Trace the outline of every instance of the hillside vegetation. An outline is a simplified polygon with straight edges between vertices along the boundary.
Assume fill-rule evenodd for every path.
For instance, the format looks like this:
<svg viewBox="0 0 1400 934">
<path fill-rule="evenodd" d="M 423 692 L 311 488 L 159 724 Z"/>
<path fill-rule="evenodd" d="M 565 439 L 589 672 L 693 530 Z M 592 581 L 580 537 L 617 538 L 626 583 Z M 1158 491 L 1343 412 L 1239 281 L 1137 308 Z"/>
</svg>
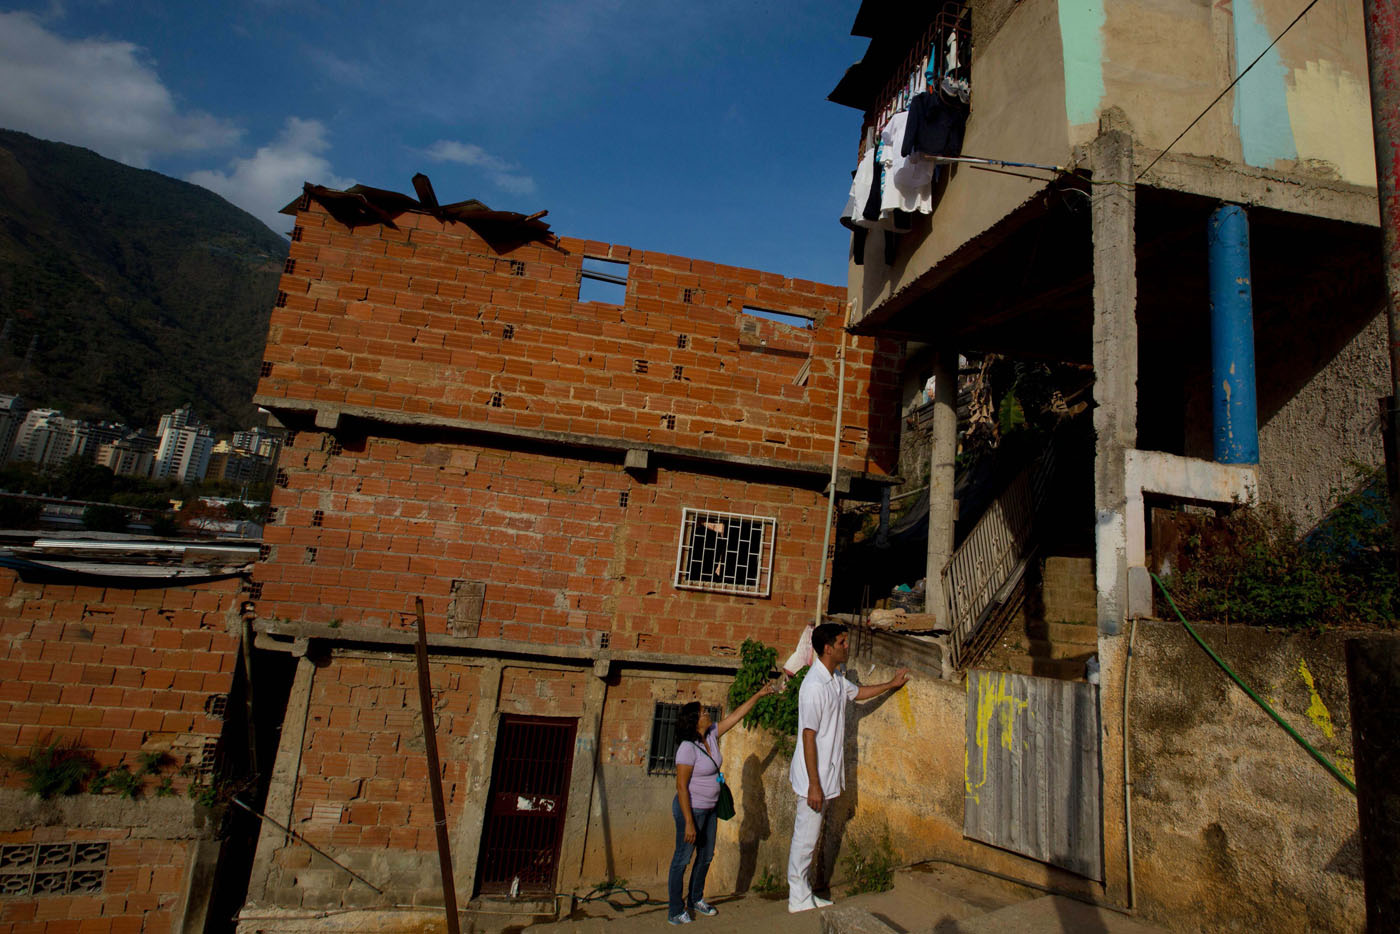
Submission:
<svg viewBox="0 0 1400 934">
<path fill-rule="evenodd" d="M 249 214 L 206 189 L 149 171 L 132 168 L 80 148 L 0 129 L 0 392 L 18 392 L 32 405 L 59 408 L 72 417 L 119 419 L 133 426 L 154 426 L 159 415 L 189 401 L 201 418 L 222 429 L 247 425 L 255 415 L 251 400 L 287 242 Z"/>
</svg>

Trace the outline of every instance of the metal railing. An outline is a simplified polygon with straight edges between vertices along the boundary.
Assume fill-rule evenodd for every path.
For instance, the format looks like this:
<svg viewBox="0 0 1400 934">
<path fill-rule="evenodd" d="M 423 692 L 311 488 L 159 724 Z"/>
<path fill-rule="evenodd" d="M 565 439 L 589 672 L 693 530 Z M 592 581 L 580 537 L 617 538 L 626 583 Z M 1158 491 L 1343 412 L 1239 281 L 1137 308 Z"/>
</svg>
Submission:
<svg viewBox="0 0 1400 934">
<path fill-rule="evenodd" d="M 1019 584 L 1032 548 L 1035 512 L 1044 500 L 1054 462 L 1053 445 L 1047 445 L 1043 452 L 1020 472 L 990 506 L 955 552 L 941 573 L 950 631 L 951 656 L 954 667 L 960 667 L 965 649 L 987 617 Z"/>
</svg>

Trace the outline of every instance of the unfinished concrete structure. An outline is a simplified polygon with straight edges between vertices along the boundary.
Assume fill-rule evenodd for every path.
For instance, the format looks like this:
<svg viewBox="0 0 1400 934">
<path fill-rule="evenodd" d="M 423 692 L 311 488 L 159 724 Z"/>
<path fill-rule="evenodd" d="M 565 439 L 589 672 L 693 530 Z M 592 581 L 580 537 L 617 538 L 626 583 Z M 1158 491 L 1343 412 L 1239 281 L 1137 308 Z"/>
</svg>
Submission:
<svg viewBox="0 0 1400 934">
<path fill-rule="evenodd" d="M 831 98 L 865 112 L 862 136 L 892 109 L 892 101 L 956 31 L 973 90 L 961 155 L 1022 165 L 954 164 L 934 188 L 932 213 L 915 215 L 909 232 L 868 237 L 850 267 L 853 331 L 930 343 L 937 351 L 939 383 L 950 382 L 960 351 L 1093 366 L 1092 493 L 1067 504 L 1084 534 L 1041 557 L 1073 560 L 1093 590 L 1103 684 L 1103 897 L 1125 904 L 1131 895 L 1122 791 L 1122 676 L 1128 620 L 1152 614 L 1148 510 L 1154 505 L 1265 500 L 1283 505 L 1306 528 L 1328 511 L 1334 490 L 1349 485 L 1351 463 L 1378 464 L 1382 457 L 1376 399 L 1388 392 L 1380 251 L 1364 34 L 1359 0 L 1315 8 L 1251 69 L 1251 64 L 1297 15 L 1297 5 L 1276 0 L 1207 4 L 1057 0 L 976 0 L 922 13 L 863 3 L 852 33 L 871 37 L 868 54 L 843 77 Z M 957 439 L 949 396 L 934 423 L 928 564 L 930 612 L 949 615 L 960 599 L 946 587 L 997 590 L 999 582 L 949 580 L 938 573 L 954 556 L 951 466 Z M 1167 881 L 1196 866 L 1208 876 L 1213 854 L 1246 828 L 1222 822 L 1215 836 L 1171 853 L 1172 866 L 1139 867 L 1136 896 L 1145 912 L 1168 916 L 1181 896 Z M 1243 265 L 1221 266 L 1225 223 L 1242 227 Z M 1277 911 L 1308 896 L 1296 882 L 1274 878 Z M 1257 442 L 1239 447 L 1254 430 L 1236 406 L 1245 395 L 1257 412 Z M 1230 924 L 1231 900 L 1220 898 L 1213 923 Z M 1244 301 L 1222 320 L 1229 292 Z M 1210 101 L 1243 73 L 1240 82 L 1211 109 Z"/>
<path fill-rule="evenodd" d="M 673 843 L 667 815 L 675 706 L 691 699 L 721 705 L 744 638 L 788 647 L 818 611 L 832 472 L 835 496 L 876 496 L 894 468 L 889 438 L 896 393 L 894 342 L 844 338 L 845 289 L 745 269 L 553 235 L 537 218 L 491 211 L 474 201 L 440 208 L 420 176 L 419 200 L 369 188 L 340 193 L 310 186 L 300 203 L 256 401 L 294 433 L 283 453 L 262 560 L 254 572 L 260 646 L 295 654 L 298 662 L 266 810 L 375 884 L 379 893 L 269 827 L 260 844 L 245 912 L 248 930 L 293 929 L 330 905 L 380 911 L 441 900 L 412 655 L 414 597 L 425 601 L 457 891 L 461 897 L 582 891 L 607 878 L 662 879 Z M 619 287 L 611 301 L 581 301 L 580 290 L 597 278 Z"/>
</svg>

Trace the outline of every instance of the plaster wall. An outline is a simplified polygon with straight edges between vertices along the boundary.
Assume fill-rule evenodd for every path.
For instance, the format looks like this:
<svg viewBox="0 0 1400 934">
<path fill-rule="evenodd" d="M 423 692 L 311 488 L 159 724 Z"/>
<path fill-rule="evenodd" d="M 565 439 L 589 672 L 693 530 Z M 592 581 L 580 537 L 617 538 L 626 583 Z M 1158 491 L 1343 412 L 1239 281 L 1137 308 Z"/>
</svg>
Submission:
<svg viewBox="0 0 1400 934">
<path fill-rule="evenodd" d="M 1113 105 L 1125 111 L 1140 147 L 1153 151 L 1166 147 L 1298 14 L 1297 4 L 1281 0 L 1236 0 L 1231 4 L 1179 3 L 1166 0 L 1059 0 L 1061 40 L 1065 49 L 1066 105 L 1073 143 L 1088 143 L 1098 132 L 1098 114 Z M 1173 149 L 1173 153 L 1205 156 L 1364 186 L 1376 184 L 1361 0 L 1315 6 Z"/>
<path fill-rule="evenodd" d="M 819 847 L 816 877 L 827 880 L 838 897 L 844 893 L 846 874 L 843 863 L 853 843 L 868 853 L 886 833 L 902 864 L 931 859 L 950 859 L 1066 890 L 1091 893 L 1098 887 L 1065 872 L 962 837 L 963 805 L 966 788 L 964 743 L 966 708 L 965 685 L 919 675 L 899 692 L 847 706 L 846 789 L 831 805 Z M 767 875 L 783 890 L 796 801 L 788 779 L 790 741 L 778 742 L 767 732 L 735 729 L 725 740 L 726 773 L 734 783 L 738 814 L 721 829 L 708 889 L 713 892 L 745 891 Z M 848 674 L 865 683 L 878 683 L 890 677 L 894 670 L 856 657 Z"/>
<path fill-rule="evenodd" d="M 1260 426 L 1260 463 L 1257 473 L 1261 498 L 1282 505 L 1304 530 L 1316 524 L 1335 505 L 1337 492 L 1350 489 L 1356 482 L 1352 465 L 1381 466 L 1384 459 L 1379 420 L 1377 416 L 1377 399 L 1389 394 L 1384 315 L 1377 315 L 1268 420 Z"/>
<path fill-rule="evenodd" d="M 1238 689 L 1177 624 L 1138 622 L 1129 692 L 1136 903 L 1141 916 L 1175 931 L 1235 930 L 1249 925 L 1273 931 L 1358 931 L 1365 928 L 1355 799 Z M 1344 632 L 1315 636 L 1289 635 L 1247 627 L 1198 625 L 1203 639 L 1289 722 L 1345 772 L 1352 773 L 1348 695 L 1343 654 Z M 1122 705 L 1127 635 L 1101 639 L 1105 841 L 1109 899 L 1121 904 L 1126 898 L 1126 842 L 1123 828 Z"/>
</svg>

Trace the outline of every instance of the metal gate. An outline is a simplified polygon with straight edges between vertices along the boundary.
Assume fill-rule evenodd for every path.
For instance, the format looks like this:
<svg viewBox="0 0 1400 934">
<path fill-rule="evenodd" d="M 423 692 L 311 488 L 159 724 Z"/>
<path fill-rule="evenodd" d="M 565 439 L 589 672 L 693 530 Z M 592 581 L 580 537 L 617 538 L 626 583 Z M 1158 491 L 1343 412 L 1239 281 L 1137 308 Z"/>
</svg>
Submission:
<svg viewBox="0 0 1400 934">
<path fill-rule="evenodd" d="M 1101 802 L 1102 782 L 1097 685 L 978 670 L 968 671 L 965 771 L 965 836 L 1072 871 L 1097 881 L 1103 881 Z"/>
<path fill-rule="evenodd" d="M 576 720 L 503 715 L 499 726 L 490 793 L 484 823 L 478 875 L 479 893 L 554 893 L 573 756 Z"/>
</svg>

